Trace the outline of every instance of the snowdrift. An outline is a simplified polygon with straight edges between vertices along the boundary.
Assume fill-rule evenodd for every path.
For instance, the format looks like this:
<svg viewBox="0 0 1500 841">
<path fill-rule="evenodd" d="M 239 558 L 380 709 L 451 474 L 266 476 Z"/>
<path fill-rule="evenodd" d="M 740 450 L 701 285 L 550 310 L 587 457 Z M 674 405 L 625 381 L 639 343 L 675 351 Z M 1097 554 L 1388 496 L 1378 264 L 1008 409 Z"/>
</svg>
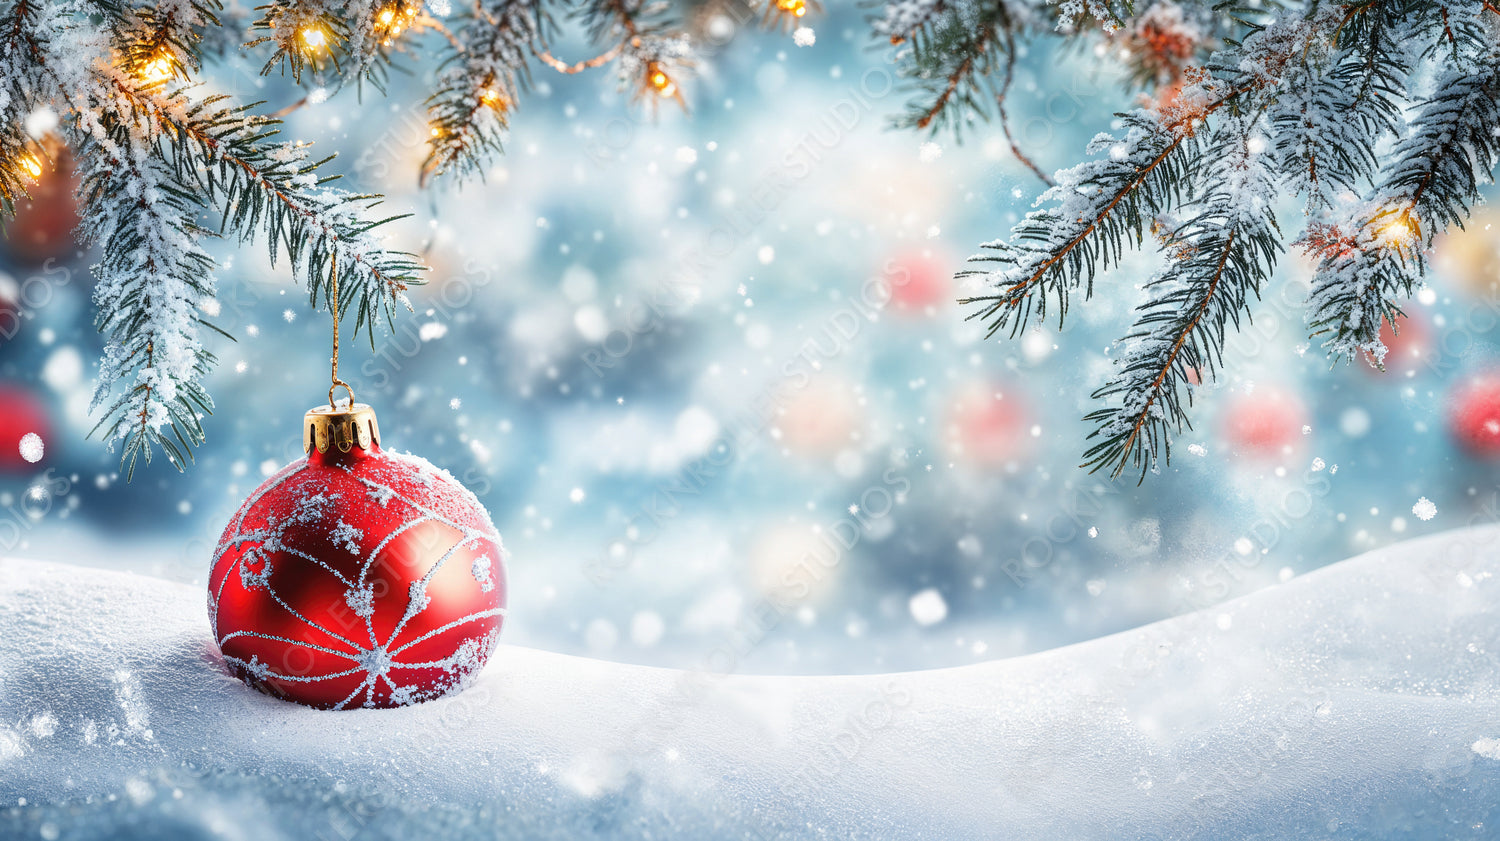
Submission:
<svg viewBox="0 0 1500 841">
<path fill-rule="evenodd" d="M 262 697 L 226 675 L 211 642 L 200 589 L 142 577 L 20 560 L 0 560 L 0 837 L 301 838 L 493 837 L 516 838 L 1346 838 L 1497 837 L 1500 824 L 1500 527 L 1457 531 L 1358 557 L 1252 595 L 1137 630 L 1041 654 L 957 669 L 869 676 L 781 677 L 735 675 L 730 649 L 704 656 L 704 671 L 654 670 L 503 646 L 479 681 L 462 695 L 411 708 L 325 713 Z"/>
</svg>

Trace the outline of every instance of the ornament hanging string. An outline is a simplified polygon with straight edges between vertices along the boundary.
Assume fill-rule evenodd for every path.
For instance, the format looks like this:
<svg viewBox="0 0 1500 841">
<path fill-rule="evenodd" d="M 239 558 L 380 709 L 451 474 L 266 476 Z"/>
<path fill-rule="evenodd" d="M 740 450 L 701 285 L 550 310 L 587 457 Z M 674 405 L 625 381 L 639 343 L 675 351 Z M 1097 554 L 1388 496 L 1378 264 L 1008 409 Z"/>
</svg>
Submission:
<svg viewBox="0 0 1500 841">
<path fill-rule="evenodd" d="M 339 325 L 340 309 L 336 255 L 330 253 L 329 304 L 332 315 L 333 329 L 331 368 L 331 383 L 328 394 L 330 409 L 335 409 L 334 392 L 338 386 L 344 387 L 348 396 L 348 404 L 351 410 L 355 403 L 355 397 L 349 384 L 340 379 L 338 375 L 339 351 Z"/>
</svg>

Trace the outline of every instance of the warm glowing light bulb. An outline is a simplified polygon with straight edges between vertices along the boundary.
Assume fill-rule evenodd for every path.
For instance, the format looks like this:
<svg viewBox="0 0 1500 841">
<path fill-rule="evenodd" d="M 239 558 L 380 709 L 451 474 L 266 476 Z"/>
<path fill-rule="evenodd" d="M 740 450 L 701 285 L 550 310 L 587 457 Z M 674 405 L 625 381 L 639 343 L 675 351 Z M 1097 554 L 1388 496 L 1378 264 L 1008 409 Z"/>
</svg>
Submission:
<svg viewBox="0 0 1500 841">
<path fill-rule="evenodd" d="M 395 10 L 389 6 L 379 11 L 378 18 L 379 23 L 387 26 L 391 24 L 395 17 Z"/>
<path fill-rule="evenodd" d="M 170 59 L 163 56 L 152 60 L 143 67 L 142 72 L 143 78 L 150 82 L 159 82 L 167 80 L 173 76 L 173 65 Z"/>
<path fill-rule="evenodd" d="M 480 98 L 483 104 L 492 107 L 498 107 L 502 104 L 503 100 L 499 92 L 492 88 L 487 88 L 482 91 Z"/>
<path fill-rule="evenodd" d="M 304 42 L 310 47 L 316 49 L 321 48 L 327 44 L 327 35 L 321 28 L 314 26 L 309 26 L 301 29 L 301 36 Z"/>
<path fill-rule="evenodd" d="M 441 137 L 442 135 L 442 130 L 434 126 L 430 131 L 431 136 L 434 138 Z"/>
<path fill-rule="evenodd" d="M 40 178 L 43 172 L 43 168 L 41 162 L 34 155 L 28 154 L 21 157 L 19 162 L 22 167 L 33 179 Z"/>
<path fill-rule="evenodd" d="M 1385 242 L 1399 247 L 1409 243 L 1416 235 L 1412 220 L 1404 212 L 1382 226 L 1378 230 L 1379 237 Z"/>
</svg>

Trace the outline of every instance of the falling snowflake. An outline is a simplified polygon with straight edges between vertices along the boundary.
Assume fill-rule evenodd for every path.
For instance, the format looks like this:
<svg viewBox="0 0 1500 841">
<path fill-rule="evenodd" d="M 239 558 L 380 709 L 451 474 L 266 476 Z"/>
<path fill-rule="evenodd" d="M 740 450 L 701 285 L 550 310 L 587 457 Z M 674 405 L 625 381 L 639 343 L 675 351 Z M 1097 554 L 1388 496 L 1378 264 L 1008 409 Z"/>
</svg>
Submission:
<svg viewBox="0 0 1500 841">
<path fill-rule="evenodd" d="M 1411 508 L 1413 514 L 1423 521 L 1427 521 L 1433 519 L 1437 512 L 1437 508 L 1435 504 L 1423 495 Z"/>
<path fill-rule="evenodd" d="M 923 142 L 919 149 L 919 160 L 923 163 L 932 163 L 939 159 L 943 153 L 942 147 L 933 141 Z"/>
<path fill-rule="evenodd" d="M 816 41 L 815 31 L 811 28 L 803 26 L 796 29 L 793 34 L 794 43 L 799 47 L 806 47 L 814 45 Z"/>
<path fill-rule="evenodd" d="M 945 619 L 949 610 L 943 597 L 936 589 L 929 588 L 915 594 L 910 598 L 908 607 L 912 617 L 919 625 L 926 626 L 937 624 Z"/>
<path fill-rule="evenodd" d="M 24 435 L 19 441 L 19 452 L 23 459 L 30 463 L 35 463 L 41 460 L 44 454 L 44 441 L 36 432 L 31 432 Z"/>
</svg>

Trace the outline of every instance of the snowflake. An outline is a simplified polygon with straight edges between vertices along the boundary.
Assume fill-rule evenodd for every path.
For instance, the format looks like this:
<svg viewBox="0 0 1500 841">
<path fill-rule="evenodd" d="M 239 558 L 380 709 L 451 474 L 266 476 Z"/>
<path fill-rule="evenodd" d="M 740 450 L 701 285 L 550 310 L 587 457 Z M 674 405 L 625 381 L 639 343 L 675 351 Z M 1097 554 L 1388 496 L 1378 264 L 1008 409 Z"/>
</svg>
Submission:
<svg viewBox="0 0 1500 841">
<path fill-rule="evenodd" d="M 332 533 L 331 538 L 335 545 L 343 547 L 349 552 L 356 555 L 360 554 L 360 541 L 363 537 L 363 532 L 359 529 L 340 519 L 336 527 Z"/>
<path fill-rule="evenodd" d="M 351 588 L 345 592 L 344 598 L 346 603 L 355 614 L 363 618 L 368 618 L 372 616 L 374 611 L 374 593 L 372 584 L 366 584 L 362 586 Z"/>
<path fill-rule="evenodd" d="M 373 678 L 379 678 L 389 673 L 394 662 L 390 651 L 383 646 L 377 646 L 362 652 L 355 657 L 357 663 Z"/>
<path fill-rule="evenodd" d="M 393 489 L 367 481 L 368 496 L 382 507 L 386 507 L 389 501 L 395 497 L 396 493 Z"/>
<path fill-rule="evenodd" d="M 1412 507 L 1412 513 L 1423 521 L 1430 521 L 1437 513 L 1437 508 L 1435 504 L 1423 495 Z"/>
<path fill-rule="evenodd" d="M 487 593 L 493 590 L 494 584 L 491 572 L 492 563 L 487 554 L 479 554 L 473 561 L 471 565 L 471 572 L 476 581 L 480 586 L 482 591 Z"/>
<path fill-rule="evenodd" d="M 260 551 L 253 551 L 246 555 L 239 567 L 241 581 L 243 588 L 250 589 L 267 586 L 273 570 L 273 564 Z M 259 561 L 259 570 L 252 569 L 251 564 Z"/>
</svg>

